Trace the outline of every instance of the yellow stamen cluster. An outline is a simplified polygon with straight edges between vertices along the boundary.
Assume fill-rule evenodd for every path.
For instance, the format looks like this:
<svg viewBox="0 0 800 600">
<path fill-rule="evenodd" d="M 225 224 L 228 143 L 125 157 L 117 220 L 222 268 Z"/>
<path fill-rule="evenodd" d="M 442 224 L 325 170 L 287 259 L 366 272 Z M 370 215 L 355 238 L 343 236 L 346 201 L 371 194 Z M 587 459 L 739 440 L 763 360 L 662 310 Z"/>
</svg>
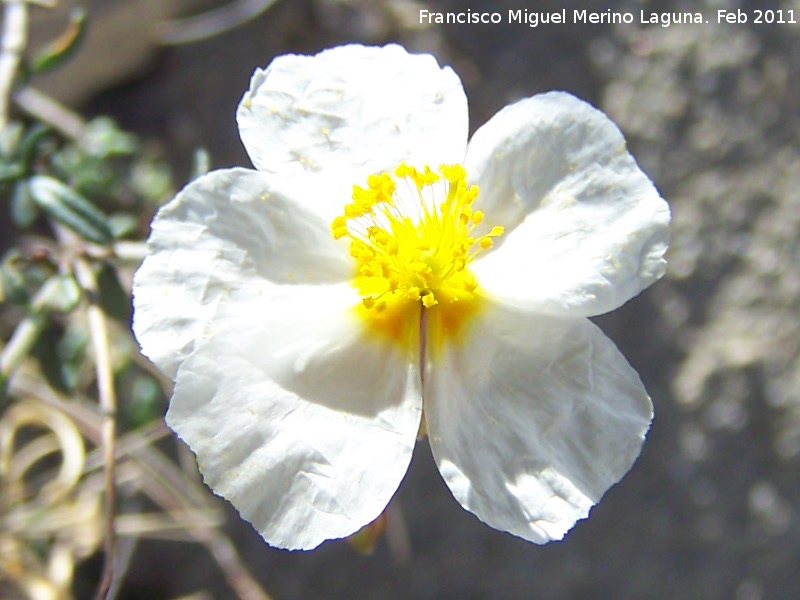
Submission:
<svg viewBox="0 0 800 600">
<path fill-rule="evenodd" d="M 466 266 L 478 253 L 493 246 L 492 238 L 503 234 L 503 228 L 497 225 L 482 235 L 474 236 L 474 231 L 483 220 L 483 212 L 471 208 L 478 194 L 478 186 L 466 184 L 466 170 L 460 165 L 441 165 L 437 172 L 427 166 L 421 171 L 404 163 L 391 174 L 386 172 L 368 177 L 366 188 L 354 186 L 352 203 L 345 206 L 344 213 L 332 222 L 333 235 L 337 239 L 348 237 L 352 239 L 350 251 L 358 266 L 355 284 L 361 294 L 364 308 L 378 313 L 399 305 L 417 301 L 427 308 L 448 303 L 470 300 L 478 284 Z"/>
</svg>

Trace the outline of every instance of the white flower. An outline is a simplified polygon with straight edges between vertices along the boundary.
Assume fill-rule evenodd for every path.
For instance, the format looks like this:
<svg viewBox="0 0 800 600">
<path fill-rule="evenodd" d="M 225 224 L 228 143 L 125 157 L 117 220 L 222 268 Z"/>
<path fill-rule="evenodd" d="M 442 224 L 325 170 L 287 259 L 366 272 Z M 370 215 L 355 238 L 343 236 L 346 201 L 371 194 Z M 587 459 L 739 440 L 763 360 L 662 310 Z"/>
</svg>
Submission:
<svg viewBox="0 0 800 600">
<path fill-rule="evenodd" d="M 257 170 L 236 168 L 214 171 L 192 182 L 155 216 L 148 256 L 134 279 L 135 331 L 144 353 L 177 382 L 166 420 L 196 454 L 207 485 L 230 501 L 272 546 L 307 549 L 354 532 L 380 515 L 404 478 L 423 418 L 438 468 L 457 501 L 488 524 L 539 544 L 561 538 L 629 469 L 639 453 L 653 410 L 641 381 L 615 347 L 587 318 L 617 308 L 664 274 L 669 210 L 627 151 L 621 133 L 601 112 L 565 93 L 541 94 L 504 108 L 467 142 L 467 103 L 459 78 L 428 55 L 410 55 L 398 46 L 375 48 L 351 45 L 308 56 L 282 56 L 255 73 L 236 115 L 243 141 Z"/>
</svg>

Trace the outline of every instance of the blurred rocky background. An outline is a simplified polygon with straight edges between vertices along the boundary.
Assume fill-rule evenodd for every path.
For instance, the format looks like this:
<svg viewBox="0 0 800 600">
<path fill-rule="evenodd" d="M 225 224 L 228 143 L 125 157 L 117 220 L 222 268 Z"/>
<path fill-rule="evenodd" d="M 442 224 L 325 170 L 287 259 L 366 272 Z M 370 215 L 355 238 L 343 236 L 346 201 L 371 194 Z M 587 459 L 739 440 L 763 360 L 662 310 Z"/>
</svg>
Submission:
<svg viewBox="0 0 800 600">
<path fill-rule="evenodd" d="M 633 153 L 670 203 L 674 216 L 669 270 L 665 279 L 618 311 L 596 319 L 637 369 L 654 400 L 657 414 L 642 456 L 629 475 L 562 542 L 538 547 L 486 527 L 458 506 L 437 474 L 426 443 L 420 443 L 410 470 L 390 510 L 389 532 L 371 556 L 359 556 L 344 542 L 330 542 L 311 554 L 272 550 L 229 509 L 229 528 L 249 569 L 276 600 L 319 598 L 366 599 L 613 598 L 770 600 L 800 598 L 800 179 L 800 4 L 797 0 L 607 1 L 587 0 L 497 1 L 413 0 L 278 0 L 272 4 L 242 0 L 98 0 L 88 3 L 91 37 L 72 65 L 40 85 L 87 116 L 110 114 L 128 129 L 161 146 L 179 182 L 187 179 L 196 147 L 207 148 L 213 167 L 249 164 L 238 138 L 234 113 L 252 71 L 283 52 L 312 53 L 334 44 L 400 42 L 413 51 L 430 52 L 460 73 L 470 100 L 472 131 L 508 102 L 542 91 L 563 88 L 601 107 L 621 126 Z M 136 546 L 118 598 L 233 598 L 210 553 L 189 543 L 143 541 Z M 430 25 L 419 25 L 418 10 L 556 11 L 562 8 L 640 12 L 699 11 L 712 22 L 706 25 Z M 716 24 L 716 10 L 794 10 L 795 24 Z M 247 22 L 225 32 L 214 32 L 237 15 Z"/>
</svg>

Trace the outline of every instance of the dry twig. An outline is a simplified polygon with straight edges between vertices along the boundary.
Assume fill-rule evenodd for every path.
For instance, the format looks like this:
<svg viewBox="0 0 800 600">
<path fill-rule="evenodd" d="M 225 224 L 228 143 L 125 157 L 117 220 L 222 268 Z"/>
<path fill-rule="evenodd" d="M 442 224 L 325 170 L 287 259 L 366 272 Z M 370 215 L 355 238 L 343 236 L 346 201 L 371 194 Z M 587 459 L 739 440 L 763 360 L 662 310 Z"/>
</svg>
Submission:
<svg viewBox="0 0 800 600">
<path fill-rule="evenodd" d="M 90 333 L 95 355 L 99 401 L 102 417 L 102 444 L 104 459 L 105 514 L 104 564 L 103 576 L 96 595 L 97 600 L 105 599 L 113 579 L 116 543 L 115 516 L 116 512 L 114 470 L 115 460 L 116 398 L 110 354 L 106 316 L 102 308 L 99 304 L 97 280 L 91 267 L 84 259 L 80 258 L 73 263 L 77 280 L 88 296 L 89 302 L 87 310 Z"/>
<path fill-rule="evenodd" d="M 8 123 L 9 114 L 9 105 L 11 93 L 20 62 L 27 43 L 28 17 L 28 8 L 26 0 L 4 0 L 5 4 L 2 35 L 0 42 L 1 51 L 0 56 L 0 130 L 4 130 Z"/>
</svg>

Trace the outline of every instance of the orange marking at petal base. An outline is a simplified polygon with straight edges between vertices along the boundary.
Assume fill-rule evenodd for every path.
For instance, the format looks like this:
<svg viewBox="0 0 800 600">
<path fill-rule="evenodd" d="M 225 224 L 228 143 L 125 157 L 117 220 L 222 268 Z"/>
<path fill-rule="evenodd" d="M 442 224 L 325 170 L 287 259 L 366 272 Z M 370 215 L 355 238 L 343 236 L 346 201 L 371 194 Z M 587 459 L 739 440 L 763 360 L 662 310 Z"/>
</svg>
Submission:
<svg viewBox="0 0 800 600">
<path fill-rule="evenodd" d="M 419 303 L 410 302 L 392 304 L 380 311 L 368 308 L 362 303 L 354 307 L 355 312 L 360 319 L 368 323 L 370 331 L 384 338 L 392 340 L 404 349 L 415 348 L 419 346 L 419 322 L 420 314 Z"/>
<path fill-rule="evenodd" d="M 466 327 L 485 305 L 485 299 L 478 295 L 473 295 L 471 299 L 452 303 L 443 306 L 439 305 L 427 310 L 426 321 L 426 352 L 429 357 L 436 358 L 440 357 L 447 343 L 459 345 L 466 331 Z"/>
<path fill-rule="evenodd" d="M 477 186 L 467 184 L 466 172 L 462 165 L 441 165 L 437 171 L 427 166 L 420 170 L 403 163 L 393 173 L 385 172 L 368 176 L 366 188 L 354 185 L 352 201 L 330 225 L 335 239 L 351 238 L 350 253 L 357 263 L 353 283 L 363 299 L 356 311 L 376 332 L 402 343 L 410 339 L 407 332 L 418 328 L 420 309 L 427 311 L 435 333 L 433 340 L 457 339 L 465 322 L 480 309 L 481 300 L 475 293 L 478 283 L 468 267 L 476 255 L 492 246 L 493 238 L 503 234 L 502 226 L 484 227 L 484 212 L 471 208 L 479 193 Z M 478 227 L 487 233 L 476 235 Z"/>
</svg>

